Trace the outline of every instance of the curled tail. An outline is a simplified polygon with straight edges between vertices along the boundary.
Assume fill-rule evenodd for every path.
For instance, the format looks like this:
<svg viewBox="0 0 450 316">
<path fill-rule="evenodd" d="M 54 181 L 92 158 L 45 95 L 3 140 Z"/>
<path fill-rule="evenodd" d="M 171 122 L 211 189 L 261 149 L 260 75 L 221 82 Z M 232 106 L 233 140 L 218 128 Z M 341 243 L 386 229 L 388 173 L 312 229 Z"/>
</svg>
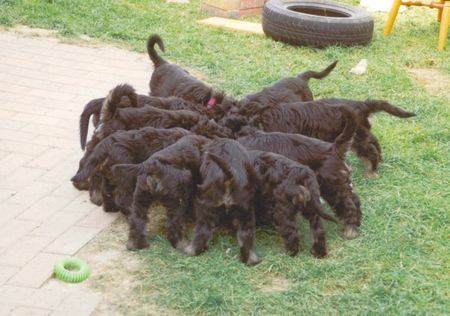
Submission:
<svg viewBox="0 0 450 316">
<path fill-rule="evenodd" d="M 82 150 L 84 150 L 86 146 L 89 122 L 91 115 L 100 113 L 104 99 L 105 98 L 98 98 L 100 99 L 96 99 L 92 100 L 86 104 L 80 117 L 80 143 Z"/>
<path fill-rule="evenodd" d="M 352 139 L 355 133 L 358 123 L 357 118 L 353 115 L 351 111 L 344 107 L 339 108 L 343 116 L 345 122 L 345 126 L 342 132 L 337 137 L 334 142 L 335 147 L 341 156 L 345 156 L 346 153 L 350 147 Z"/>
<path fill-rule="evenodd" d="M 306 71 L 299 74 L 297 77 L 301 78 L 307 81 L 311 78 L 320 79 L 321 79 L 327 76 L 335 67 L 338 62 L 339 61 L 335 61 L 327 67 L 321 71 L 320 72 L 309 70 Z"/>
<path fill-rule="evenodd" d="M 372 113 L 383 111 L 397 117 L 406 118 L 416 116 L 416 114 L 412 112 L 408 112 L 400 108 L 393 105 L 386 101 L 382 100 L 367 100 L 363 102 L 362 103 L 360 109 L 363 113 L 367 116 Z"/>
<path fill-rule="evenodd" d="M 230 167 L 225 160 L 218 156 L 214 154 L 209 152 L 205 152 L 205 157 L 206 159 L 210 158 L 223 172 L 228 179 L 232 180 L 234 179 L 234 175 L 231 168 Z"/>
<path fill-rule="evenodd" d="M 163 53 L 165 51 L 164 44 L 160 36 L 155 34 L 149 37 L 147 41 L 147 50 L 148 54 L 154 65 L 154 68 L 156 68 L 163 64 L 167 63 L 163 58 L 158 55 L 155 49 L 154 45 L 157 44 Z"/>
<path fill-rule="evenodd" d="M 103 121 L 111 120 L 114 116 L 123 96 L 127 96 L 130 100 L 132 107 L 138 107 L 137 96 L 135 90 L 131 85 L 127 84 L 122 84 L 117 86 L 109 92 L 108 96 L 105 99 L 102 106 L 101 111 L 100 119 Z"/>
<path fill-rule="evenodd" d="M 320 202 L 320 192 L 319 185 L 315 176 L 312 172 L 310 176 L 305 179 L 305 187 L 306 185 L 305 191 L 307 187 L 308 188 L 310 196 L 310 202 L 314 209 L 317 215 L 318 215 L 324 219 L 327 220 L 337 223 L 338 221 L 333 215 L 326 213 L 321 203 Z"/>
</svg>

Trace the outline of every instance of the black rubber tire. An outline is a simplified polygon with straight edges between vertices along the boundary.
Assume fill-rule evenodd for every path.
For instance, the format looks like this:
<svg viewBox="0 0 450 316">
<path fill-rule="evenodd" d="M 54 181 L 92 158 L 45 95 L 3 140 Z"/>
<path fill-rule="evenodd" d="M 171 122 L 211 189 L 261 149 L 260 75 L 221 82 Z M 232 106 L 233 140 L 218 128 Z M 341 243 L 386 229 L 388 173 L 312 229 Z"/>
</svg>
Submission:
<svg viewBox="0 0 450 316">
<path fill-rule="evenodd" d="M 264 5 L 262 24 L 264 32 L 274 39 L 296 45 L 303 45 L 317 47 L 323 47 L 331 45 L 339 45 L 343 46 L 362 45 L 368 44 L 372 39 L 374 24 L 373 19 L 369 13 L 363 9 L 348 5 L 328 1 L 314 0 L 316 1 L 270 0 Z"/>
</svg>

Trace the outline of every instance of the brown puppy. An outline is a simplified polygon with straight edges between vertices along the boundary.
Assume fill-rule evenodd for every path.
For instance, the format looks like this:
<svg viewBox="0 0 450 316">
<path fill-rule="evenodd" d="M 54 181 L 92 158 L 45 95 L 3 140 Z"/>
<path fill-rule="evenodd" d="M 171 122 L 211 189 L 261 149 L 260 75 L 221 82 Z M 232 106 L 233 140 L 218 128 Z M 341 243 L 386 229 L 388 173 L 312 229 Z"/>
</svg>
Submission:
<svg viewBox="0 0 450 316">
<path fill-rule="evenodd" d="M 181 98 L 175 97 L 155 97 L 144 95 L 136 95 L 133 93 L 129 93 L 128 95 L 120 100 L 117 107 L 121 108 L 130 107 L 141 107 L 147 105 L 167 110 L 191 110 L 203 114 L 208 114 L 206 110 L 203 106 L 191 103 Z M 80 117 L 80 143 L 83 150 L 85 149 L 88 131 L 89 120 L 92 115 L 93 119 L 93 123 L 94 127 L 97 127 L 99 122 L 101 109 L 106 98 L 100 98 L 92 100 L 86 104 Z"/>
<path fill-rule="evenodd" d="M 216 139 L 206 146 L 200 169 L 201 184 L 197 187 L 197 194 L 194 200 L 194 207 L 196 219 L 196 225 L 194 229 L 192 242 L 185 248 L 185 252 L 190 255 L 197 255 L 206 250 L 213 233 L 213 229 L 218 226 L 221 218 L 225 216 L 237 220 L 238 224 L 237 238 L 239 243 L 241 261 L 249 266 L 261 262 L 255 252 L 255 219 L 254 208 L 255 188 L 257 184 L 257 179 L 252 166 L 251 160 L 246 149 L 236 141 L 228 139 Z"/>
<path fill-rule="evenodd" d="M 167 207 L 167 236 L 173 247 L 180 249 L 185 249 L 187 242 L 183 236 L 183 229 L 184 221 L 189 214 L 192 205 L 191 201 L 195 193 L 196 187 L 199 182 L 198 170 L 200 166 L 203 147 L 211 141 L 206 138 L 196 135 L 189 135 L 183 137 L 173 144 L 154 154 L 140 164 L 127 164 L 117 165 L 112 168 L 112 172 L 115 177 L 119 178 L 126 174 L 138 177 L 137 178 L 129 220 L 129 236 L 127 247 L 130 250 L 140 249 L 149 246 L 146 237 L 147 210 L 153 201 L 158 200 Z"/>
<path fill-rule="evenodd" d="M 129 213 L 128 209 L 131 205 L 136 178 L 126 174 L 119 178 L 112 177 L 111 169 L 112 165 L 119 164 L 133 164 L 140 163 L 156 152 L 174 143 L 182 137 L 192 133 L 181 128 L 163 129 L 159 129 L 151 127 L 146 127 L 138 130 L 124 131 L 116 132 L 104 139 L 93 149 L 92 153 L 87 159 L 85 164 L 78 170 L 76 174 L 71 180 L 76 187 L 80 182 L 89 181 L 90 183 L 89 188 L 91 200 L 94 204 L 100 205 L 103 203 L 104 212 L 122 211 L 125 215 Z"/>
<path fill-rule="evenodd" d="M 276 153 L 298 162 L 309 167 L 316 172 L 320 187 L 321 195 L 333 209 L 336 214 L 345 224 L 344 235 L 346 239 L 354 239 L 357 235 L 357 229 L 360 225 L 361 218 L 360 201 L 358 196 L 353 192 L 350 177 L 350 171 L 346 163 L 346 153 L 350 146 L 352 138 L 354 134 L 356 125 L 353 119 L 349 118 L 343 131 L 336 139 L 334 143 L 330 143 L 298 134 L 291 134 L 276 132 L 269 133 L 258 131 L 249 131 L 250 135 L 236 139 L 242 144 L 249 149 L 263 150 Z M 344 112 L 348 117 L 352 113 Z"/>
<path fill-rule="evenodd" d="M 269 106 L 273 106 L 282 103 L 305 101 L 313 101 L 313 94 L 308 85 L 309 78 L 321 79 L 327 76 L 335 67 L 338 61 L 335 61 L 326 68 L 319 72 L 309 70 L 301 73 L 294 77 L 289 77 L 283 78 L 269 86 L 264 88 L 262 91 L 244 96 L 239 102 L 239 106 L 231 111 L 232 113 L 244 115 L 247 113 L 253 113 L 257 109 L 261 109 Z"/>
<path fill-rule="evenodd" d="M 229 104 L 228 108 L 236 102 L 233 98 L 225 96 L 223 92 L 214 89 L 210 87 L 190 74 L 178 65 L 169 63 L 157 54 L 154 45 L 158 44 L 159 48 L 164 52 L 164 44 L 159 35 L 152 35 L 148 38 L 147 45 L 147 50 L 150 58 L 154 65 L 154 70 L 149 85 L 152 96 L 176 96 L 184 99 L 196 104 L 201 104 L 206 107 L 212 108 L 219 104 Z"/>
<path fill-rule="evenodd" d="M 254 168 L 260 183 L 256 200 L 256 214 L 257 218 L 268 218 L 278 231 L 282 237 L 288 254 L 292 256 L 297 255 L 299 248 L 299 239 L 296 215 L 300 211 L 304 217 L 308 219 L 312 235 L 313 244 L 310 252 L 317 257 L 323 257 L 327 254 L 325 232 L 320 217 L 336 222 L 336 219 L 330 215 L 326 214 L 320 202 L 320 195 L 319 186 L 315 174 L 310 168 L 285 157 L 274 153 L 254 150 L 250 150 L 249 154 L 253 162 Z"/>
<path fill-rule="evenodd" d="M 240 123 L 234 126 L 229 122 L 224 124 L 235 129 L 243 125 L 242 120 L 265 131 L 270 132 L 276 132 L 297 133 L 316 138 L 329 142 L 334 142 L 341 133 L 348 122 L 348 116 L 343 115 L 342 109 L 351 112 L 356 120 L 357 127 L 355 137 L 352 143 L 352 148 L 355 152 L 362 160 L 365 166 L 365 174 L 368 176 L 376 176 L 378 165 L 381 160 L 381 147 L 376 137 L 371 133 L 370 129 L 369 116 L 373 113 L 383 111 L 395 116 L 405 118 L 415 116 L 415 113 L 407 112 L 384 101 L 379 100 L 356 101 L 344 99 L 323 99 L 309 102 L 284 103 L 274 106 L 268 107 L 258 110 L 253 113 L 248 112 L 245 118 L 239 115 Z"/>
</svg>

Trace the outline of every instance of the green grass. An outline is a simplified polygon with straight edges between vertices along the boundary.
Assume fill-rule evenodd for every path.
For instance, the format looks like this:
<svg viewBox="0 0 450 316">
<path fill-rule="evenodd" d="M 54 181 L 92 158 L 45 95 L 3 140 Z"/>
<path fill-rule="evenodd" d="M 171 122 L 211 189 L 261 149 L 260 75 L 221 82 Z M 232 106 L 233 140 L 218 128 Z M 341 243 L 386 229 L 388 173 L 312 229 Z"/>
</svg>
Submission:
<svg viewBox="0 0 450 316">
<path fill-rule="evenodd" d="M 183 314 L 294 315 L 364 314 L 393 315 L 441 315 L 449 313 L 450 279 L 449 225 L 450 221 L 450 164 L 449 99 L 444 96 L 433 96 L 407 75 L 408 67 L 435 68 L 448 75 L 450 71 L 449 48 L 442 52 L 437 51 L 438 25 L 435 21 L 433 9 L 417 8 L 400 13 L 391 35 L 385 38 L 382 33 L 386 18 L 386 14 L 375 14 L 375 29 L 373 43 L 364 47 L 314 49 L 289 46 L 261 36 L 230 32 L 198 25 L 195 21 L 208 16 L 199 9 L 200 0 L 194 0 L 188 5 L 167 4 L 161 0 L 110 1 L 102 0 L 22 0 L 12 1 L 0 0 L 0 24 L 8 26 L 22 24 L 59 30 L 65 36 L 87 35 L 144 52 L 146 39 L 150 33 L 159 33 L 165 41 L 167 57 L 178 64 L 200 71 L 206 81 L 236 96 L 258 90 L 281 77 L 295 74 L 305 69 L 321 69 L 338 58 L 339 64 L 329 77 L 320 81 L 311 80 L 311 87 L 317 97 L 331 96 L 358 99 L 373 98 L 384 99 L 418 114 L 416 118 L 403 120 L 383 114 L 376 115 L 373 129 L 382 144 L 384 159 L 380 169 L 381 178 L 372 180 L 363 178 L 360 163 L 352 156 L 354 189 L 361 197 L 364 217 L 360 237 L 352 241 L 343 241 L 339 227 L 327 223 L 329 256 L 319 261 L 309 255 L 309 228 L 301 220 L 302 252 L 295 258 L 284 256 L 279 238 L 272 229 L 260 229 L 257 233 L 257 248 L 264 261 L 256 267 L 248 268 L 237 261 L 238 246 L 234 238 L 226 235 L 215 236 L 210 251 L 196 258 L 188 258 L 171 248 L 164 237 L 158 236 L 153 240 L 150 249 L 140 252 L 146 264 L 136 277 L 139 281 L 134 293 L 141 302 L 149 301 Z M 368 73 L 361 76 L 351 75 L 348 70 L 362 58 L 369 59 Z M 270 285 L 273 280 L 286 280 L 286 289 L 278 291 L 264 291 L 260 288 Z M 137 303 L 135 311 L 122 311 L 129 313 L 146 314 Z M 246 18 L 255 22 L 260 18 Z M 355 4 L 359 1 L 344 1 Z"/>
</svg>

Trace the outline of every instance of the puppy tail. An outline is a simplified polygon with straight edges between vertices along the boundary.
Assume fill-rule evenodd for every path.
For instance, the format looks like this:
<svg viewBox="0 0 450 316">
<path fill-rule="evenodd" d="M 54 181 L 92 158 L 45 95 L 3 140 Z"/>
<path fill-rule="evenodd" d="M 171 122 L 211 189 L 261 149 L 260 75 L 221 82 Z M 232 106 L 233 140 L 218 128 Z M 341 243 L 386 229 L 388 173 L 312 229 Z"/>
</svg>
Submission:
<svg viewBox="0 0 450 316">
<path fill-rule="evenodd" d="M 115 178 L 120 178 L 126 175 L 136 176 L 142 173 L 143 171 L 143 165 L 141 164 L 117 164 L 112 167 L 111 170 L 112 173 Z"/>
<path fill-rule="evenodd" d="M 335 67 L 338 62 L 339 61 L 336 61 L 334 62 L 321 71 L 318 72 L 310 70 L 300 73 L 297 77 L 304 79 L 306 81 L 308 81 L 310 78 L 321 79 L 329 75 L 329 74 Z"/>
<path fill-rule="evenodd" d="M 158 55 L 155 49 L 154 45 L 157 44 L 161 50 L 161 51 L 165 52 L 164 44 L 160 36 L 155 34 L 149 37 L 147 41 L 147 51 L 149 56 L 153 63 L 155 68 L 156 68 L 163 64 L 167 63 L 163 58 Z"/>
<path fill-rule="evenodd" d="M 332 222 L 336 223 L 339 221 L 333 215 L 326 213 L 321 203 L 320 202 L 320 192 L 319 183 L 318 185 L 317 179 L 313 172 L 311 172 L 309 178 L 308 176 L 305 180 L 305 185 L 309 190 L 310 198 L 310 202 L 316 213 L 318 215 L 324 219 Z"/>
<path fill-rule="evenodd" d="M 101 113 L 100 117 L 102 121 L 106 121 L 111 120 L 114 116 L 117 110 L 119 104 L 123 96 L 127 96 L 131 103 L 132 107 L 137 107 L 138 103 L 137 102 L 137 95 L 134 88 L 128 84 L 122 84 L 117 86 L 109 92 L 108 96 L 106 97 L 104 101 L 101 109 Z"/>
<path fill-rule="evenodd" d="M 393 105 L 386 101 L 382 100 L 367 100 L 363 102 L 360 110 L 367 116 L 372 113 L 383 111 L 397 117 L 406 118 L 416 116 L 416 114 L 412 112 L 408 112 L 400 108 Z"/>
<path fill-rule="evenodd" d="M 206 159 L 210 159 L 223 171 L 225 175 L 228 179 L 232 180 L 234 179 L 234 175 L 231 168 L 230 167 L 222 158 L 214 154 L 209 152 L 205 152 L 205 157 Z"/>
<path fill-rule="evenodd" d="M 345 154 L 348 150 L 350 146 L 357 127 L 359 121 L 355 115 L 345 107 L 338 108 L 343 115 L 345 122 L 345 126 L 341 134 L 339 134 L 334 143 L 336 149 L 341 156 L 345 156 Z"/>
<path fill-rule="evenodd" d="M 80 143 L 82 150 L 85 150 L 87 138 L 89 122 L 90 117 L 94 114 L 99 115 L 101 110 L 104 99 L 105 98 L 98 98 L 100 99 L 96 99 L 92 100 L 86 104 L 80 117 Z"/>
</svg>

